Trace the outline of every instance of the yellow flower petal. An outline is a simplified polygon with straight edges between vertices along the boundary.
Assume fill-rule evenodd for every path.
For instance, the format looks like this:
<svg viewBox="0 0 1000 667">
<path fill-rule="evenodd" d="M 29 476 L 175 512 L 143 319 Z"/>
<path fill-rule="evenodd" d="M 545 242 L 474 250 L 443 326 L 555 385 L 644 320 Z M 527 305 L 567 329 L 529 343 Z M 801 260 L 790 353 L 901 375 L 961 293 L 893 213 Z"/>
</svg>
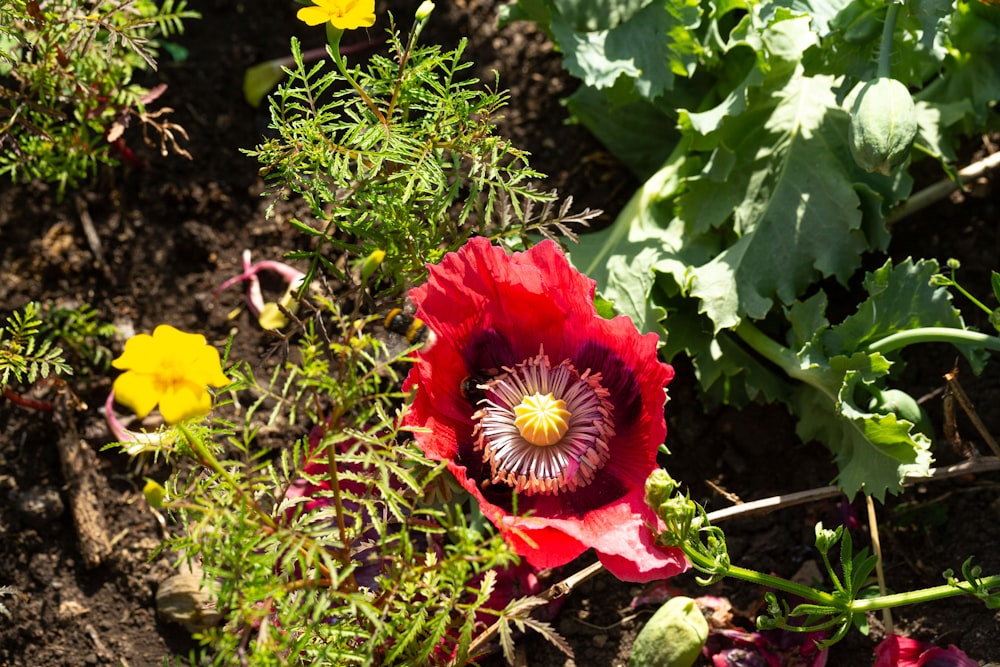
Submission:
<svg viewBox="0 0 1000 667">
<path fill-rule="evenodd" d="M 298 19 L 310 26 L 314 26 L 322 24 L 332 19 L 329 11 L 320 7 L 314 6 L 312 7 L 306 7 L 299 9 L 296 15 Z"/>
<path fill-rule="evenodd" d="M 127 371 L 114 383 L 116 396 L 121 403 L 133 409 L 140 418 L 146 416 L 158 404 L 165 421 L 171 424 L 207 414 L 211 410 L 212 398 L 205 386 L 223 387 L 230 382 L 223 372 L 219 352 L 208 344 L 203 335 L 183 332 L 169 325 L 159 325 L 151 335 L 140 334 L 127 341 L 122 355 L 112 365 Z"/>
<path fill-rule="evenodd" d="M 136 370 L 143 373 L 151 373 L 159 366 L 159 355 L 156 342 L 150 334 L 138 334 L 127 340 L 122 354 L 111 363 L 113 367 L 123 370 Z"/>
<path fill-rule="evenodd" d="M 211 396 L 207 390 L 193 383 L 183 382 L 170 387 L 160 396 L 159 408 L 165 422 L 169 424 L 175 424 L 185 420 L 206 415 L 210 412 L 212 407 Z"/>
<path fill-rule="evenodd" d="M 183 332 L 169 325 L 161 324 L 154 329 L 153 337 L 157 344 L 163 351 L 164 355 L 173 354 L 182 354 L 188 350 L 198 349 L 208 343 L 203 335 Z"/>
<path fill-rule="evenodd" d="M 230 380 L 224 373 L 221 366 L 221 356 L 216 348 L 205 345 L 196 351 L 192 361 L 193 372 L 187 376 L 190 381 L 201 386 L 223 387 L 229 384 Z"/>
<path fill-rule="evenodd" d="M 336 29 L 347 30 L 370 26 L 375 23 L 374 0 L 313 0 L 315 6 L 300 8 L 297 13 L 297 18 L 311 26 L 315 26 L 329 21 Z"/>
<path fill-rule="evenodd" d="M 127 371 L 121 375 L 114 381 L 113 386 L 116 401 L 130 408 L 140 419 L 146 417 L 156 405 L 159 399 L 159 392 L 156 386 L 156 379 L 154 375 L 140 373 L 135 371 Z"/>
<path fill-rule="evenodd" d="M 369 15 L 357 15 L 331 19 L 331 22 L 335 28 L 346 30 L 351 30 L 363 27 L 368 27 L 374 24 L 375 20 L 374 14 Z"/>
<path fill-rule="evenodd" d="M 261 327 L 266 330 L 277 330 L 282 328 L 288 324 L 288 320 L 280 310 L 275 302 L 267 302 L 258 317 L 258 322 Z"/>
<path fill-rule="evenodd" d="M 375 20 L 374 9 L 374 0 L 367 1 L 362 0 L 355 2 L 348 2 L 345 13 L 338 18 L 330 20 L 336 28 L 347 30 L 370 26 L 374 24 Z"/>
</svg>

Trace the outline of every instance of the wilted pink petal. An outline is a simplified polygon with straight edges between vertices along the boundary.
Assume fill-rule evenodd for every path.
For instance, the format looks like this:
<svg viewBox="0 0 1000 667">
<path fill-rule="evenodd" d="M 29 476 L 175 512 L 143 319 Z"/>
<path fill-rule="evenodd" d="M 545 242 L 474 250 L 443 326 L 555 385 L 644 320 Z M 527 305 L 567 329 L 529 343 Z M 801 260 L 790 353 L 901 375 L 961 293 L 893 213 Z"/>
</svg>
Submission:
<svg viewBox="0 0 1000 667">
<path fill-rule="evenodd" d="M 873 667 L 978 667 L 979 663 L 953 645 L 949 645 L 947 649 L 939 647 L 931 643 L 912 639 L 894 634 L 890 634 L 875 648 L 875 662 Z"/>
</svg>

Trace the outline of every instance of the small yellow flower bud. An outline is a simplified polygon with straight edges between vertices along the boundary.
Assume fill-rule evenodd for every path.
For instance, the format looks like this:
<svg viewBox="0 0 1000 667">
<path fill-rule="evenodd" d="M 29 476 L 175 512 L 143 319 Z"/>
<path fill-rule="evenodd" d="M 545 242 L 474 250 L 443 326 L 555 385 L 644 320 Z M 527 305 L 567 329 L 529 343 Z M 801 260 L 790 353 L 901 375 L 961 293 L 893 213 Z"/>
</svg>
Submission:
<svg viewBox="0 0 1000 667">
<path fill-rule="evenodd" d="M 361 280 L 362 284 L 367 283 L 370 277 L 381 264 L 386 256 L 386 252 L 380 249 L 372 252 L 364 261 L 361 268 Z"/>
<path fill-rule="evenodd" d="M 262 329 L 269 330 L 278 330 L 284 327 L 288 324 L 288 319 L 281 311 L 276 302 L 266 302 L 258 317 L 258 322 Z"/>
<path fill-rule="evenodd" d="M 435 3 L 429 0 L 424 0 L 418 8 L 415 15 L 416 20 L 421 21 L 429 17 L 435 7 Z"/>
<path fill-rule="evenodd" d="M 165 488 L 155 481 L 147 478 L 143 491 L 146 500 L 151 507 L 156 508 L 162 508 L 166 492 Z"/>
</svg>

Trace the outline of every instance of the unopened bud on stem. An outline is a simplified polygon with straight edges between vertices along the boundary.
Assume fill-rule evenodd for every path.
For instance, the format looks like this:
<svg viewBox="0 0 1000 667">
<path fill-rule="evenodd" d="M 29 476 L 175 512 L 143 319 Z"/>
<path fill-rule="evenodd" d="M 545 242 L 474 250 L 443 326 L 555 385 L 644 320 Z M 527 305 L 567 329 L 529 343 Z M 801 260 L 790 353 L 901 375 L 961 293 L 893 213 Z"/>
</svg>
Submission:
<svg viewBox="0 0 1000 667">
<path fill-rule="evenodd" d="M 427 19 L 435 8 L 435 3 L 428 0 L 424 0 L 418 8 L 415 15 L 416 20 L 421 21 Z"/>
</svg>

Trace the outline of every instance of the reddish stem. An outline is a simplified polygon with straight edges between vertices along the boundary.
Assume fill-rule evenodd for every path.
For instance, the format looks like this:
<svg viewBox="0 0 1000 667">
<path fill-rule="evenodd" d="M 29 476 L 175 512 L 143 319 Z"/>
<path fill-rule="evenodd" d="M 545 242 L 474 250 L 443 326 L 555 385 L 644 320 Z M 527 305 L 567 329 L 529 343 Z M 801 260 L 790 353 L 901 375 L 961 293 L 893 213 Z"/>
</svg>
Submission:
<svg viewBox="0 0 1000 667">
<path fill-rule="evenodd" d="M 39 411 L 45 411 L 50 412 L 54 410 L 54 405 L 50 402 L 31 399 L 18 394 L 8 387 L 3 389 L 3 396 L 18 406 L 28 409 Z"/>
</svg>

